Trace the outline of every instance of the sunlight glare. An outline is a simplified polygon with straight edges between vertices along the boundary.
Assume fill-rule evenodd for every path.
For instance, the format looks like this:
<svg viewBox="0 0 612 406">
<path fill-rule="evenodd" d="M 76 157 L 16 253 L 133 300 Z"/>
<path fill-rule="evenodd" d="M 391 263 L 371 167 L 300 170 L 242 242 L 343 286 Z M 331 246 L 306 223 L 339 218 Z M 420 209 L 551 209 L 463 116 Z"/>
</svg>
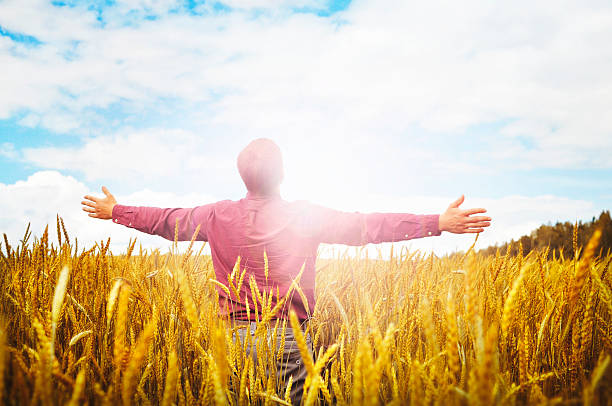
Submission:
<svg viewBox="0 0 612 406">
<path fill-rule="evenodd" d="M 315 149 L 313 145 L 302 144 L 290 146 L 284 153 L 285 178 L 281 190 L 284 198 L 288 200 L 305 200 L 337 209 L 345 210 L 356 209 L 355 199 L 365 191 L 359 188 L 360 179 L 358 179 L 357 162 L 346 153 L 336 153 L 338 149 L 329 147 L 324 150 Z"/>
</svg>

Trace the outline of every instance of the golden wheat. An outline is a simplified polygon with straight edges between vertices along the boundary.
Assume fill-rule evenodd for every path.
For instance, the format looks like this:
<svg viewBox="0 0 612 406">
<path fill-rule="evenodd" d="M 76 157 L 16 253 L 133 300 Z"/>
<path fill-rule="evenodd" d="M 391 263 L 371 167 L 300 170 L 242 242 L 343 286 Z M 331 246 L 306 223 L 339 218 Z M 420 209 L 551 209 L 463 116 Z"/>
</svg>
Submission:
<svg viewBox="0 0 612 406">
<path fill-rule="evenodd" d="M 392 252 L 388 260 L 370 258 L 362 251 L 346 252 L 333 259 L 319 259 L 315 305 L 307 303 L 313 319 L 303 327 L 291 311 L 289 319 L 279 322 L 274 318 L 293 296 L 305 298 L 300 285 L 301 269 L 286 297 L 258 283 L 237 260 L 226 286 L 216 280 L 211 261 L 193 239 L 183 255 L 173 243 L 169 254 L 135 249 L 135 239 L 126 246 L 124 255 L 109 252 L 109 239 L 79 250 L 57 217 L 57 246 L 51 243 L 47 227 L 40 238 L 31 240 L 29 227 L 20 243 L 12 247 L 6 235 L 0 253 L 0 404 L 55 404 L 128 405 L 289 404 L 293 377 L 283 383 L 276 363 L 283 359 L 285 328 L 292 328 L 307 374 L 302 400 L 304 404 L 468 405 L 554 403 L 605 405 L 612 396 L 612 278 L 607 270 L 612 257 L 596 258 L 598 232 L 583 250 L 575 244 L 571 258 L 547 250 L 528 254 L 483 256 L 473 250 L 444 257 L 416 252 Z M 218 314 L 218 287 L 237 301 L 243 284 L 248 282 L 258 323 L 253 333 L 238 341 L 230 322 Z M 313 351 L 307 346 L 306 335 L 312 337 Z M 257 351 L 257 363 L 249 353 L 249 348 Z M 267 275 L 269 265 L 266 253 L 264 260 Z"/>
</svg>

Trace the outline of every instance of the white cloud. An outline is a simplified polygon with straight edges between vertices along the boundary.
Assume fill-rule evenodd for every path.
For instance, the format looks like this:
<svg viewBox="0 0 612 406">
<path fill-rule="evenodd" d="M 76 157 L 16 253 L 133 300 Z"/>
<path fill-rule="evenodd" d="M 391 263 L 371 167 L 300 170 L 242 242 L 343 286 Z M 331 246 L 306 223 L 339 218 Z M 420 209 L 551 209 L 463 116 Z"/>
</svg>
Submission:
<svg viewBox="0 0 612 406">
<path fill-rule="evenodd" d="M 40 117 L 36 114 L 29 113 L 21 119 L 18 121 L 19 125 L 32 128 L 37 126 L 41 123 Z"/>
<path fill-rule="evenodd" d="M 12 143 L 5 142 L 5 143 L 0 144 L 0 156 L 2 156 L 11 159 L 15 159 L 18 157 L 18 153 Z"/>
<path fill-rule="evenodd" d="M 156 21 L 140 21 L 127 27 L 111 21 L 103 28 L 90 10 L 53 7 L 46 2 L 32 0 L 0 2 L 0 26 L 34 36 L 44 42 L 43 46 L 10 51 L 16 46 L 5 39 L 0 42 L 0 64 L 4 67 L 1 79 L 0 118 L 25 109 L 41 117 L 41 125 L 56 131 L 99 132 L 100 119 L 91 111 L 119 104 L 128 110 L 162 109 L 168 99 L 181 101 L 176 111 L 187 119 L 186 127 L 260 135 L 287 134 L 287 138 L 313 137 L 323 141 L 332 138 L 351 141 L 373 134 L 403 134 L 412 124 L 434 131 L 458 133 L 473 125 L 511 119 L 506 142 L 518 152 L 510 158 L 500 153 L 499 162 L 527 167 L 611 167 L 607 152 L 612 148 L 612 117 L 608 113 L 612 95 L 611 57 L 612 7 L 581 2 L 503 2 L 471 1 L 458 3 L 436 2 L 355 1 L 347 10 L 329 19 L 310 14 L 253 16 L 245 10 L 202 17 L 179 14 L 163 15 Z M 135 8 L 163 13 L 176 5 L 174 1 L 122 1 L 108 13 Z M 261 2 L 251 7 L 302 6 L 318 7 L 319 1 L 288 1 Z M 532 139 L 534 148 L 524 151 L 514 138 L 517 134 Z M 227 4 L 240 10 L 246 3 L 239 0 Z"/>
<path fill-rule="evenodd" d="M 104 221 L 89 218 L 81 209 L 80 202 L 86 193 L 100 195 L 72 177 L 53 171 L 41 171 L 30 176 L 27 180 L 9 184 L 0 184 L 0 230 L 8 235 L 13 244 L 21 238 L 29 221 L 35 236 L 40 236 L 45 226 L 49 223 L 51 236 L 55 239 L 55 219 L 56 213 L 63 217 L 71 238 L 77 237 L 81 247 L 89 246 L 95 242 L 111 237 L 113 251 L 117 253 L 124 250 L 130 237 L 137 237 L 145 248 L 170 248 L 170 242 Z M 592 203 L 551 196 L 541 196 L 532 198 L 520 196 L 508 196 L 498 199 L 468 198 L 462 208 L 485 206 L 493 219 L 491 227 L 480 236 L 477 248 L 483 248 L 491 244 L 504 242 L 528 233 L 543 223 L 561 221 L 588 220 L 599 212 Z M 400 198 L 381 196 L 369 196 L 357 201 L 351 199 L 330 201 L 320 200 L 316 202 L 342 210 L 368 212 L 406 212 L 432 214 L 441 213 L 454 198 L 417 196 Z M 181 195 L 145 190 L 141 190 L 128 195 L 116 195 L 119 202 L 125 204 L 164 207 L 191 207 L 219 200 L 215 197 L 196 193 Z M 410 248 L 439 254 L 467 249 L 473 241 L 474 235 L 451 235 L 445 232 L 441 237 L 429 238 L 402 243 Z M 389 244 L 378 246 L 370 246 L 373 253 L 378 248 L 388 254 Z"/>
<path fill-rule="evenodd" d="M 136 183 L 140 184 L 162 179 L 166 182 L 171 182 L 174 186 L 178 184 L 193 185 L 210 177 L 221 178 L 236 171 L 233 166 L 234 160 L 224 160 L 211 154 L 211 143 L 205 138 L 183 130 L 165 130 L 150 129 L 123 133 L 108 136 L 101 136 L 84 139 L 82 145 L 71 147 L 55 147 L 27 148 L 23 150 L 21 159 L 42 168 L 76 171 L 84 174 L 87 180 L 116 180 L 125 184 Z"/>
</svg>

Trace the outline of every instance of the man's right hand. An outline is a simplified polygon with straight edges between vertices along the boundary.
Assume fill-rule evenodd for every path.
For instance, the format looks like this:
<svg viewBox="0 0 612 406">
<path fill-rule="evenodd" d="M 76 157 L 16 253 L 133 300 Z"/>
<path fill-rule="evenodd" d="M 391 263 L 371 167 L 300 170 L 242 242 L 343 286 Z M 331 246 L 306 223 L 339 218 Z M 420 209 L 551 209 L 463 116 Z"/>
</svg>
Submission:
<svg viewBox="0 0 612 406">
<path fill-rule="evenodd" d="M 106 196 L 103 198 L 98 198 L 93 196 L 87 195 L 83 197 L 87 200 L 81 201 L 83 211 L 87 212 L 90 217 L 107 220 L 112 218 L 112 214 L 113 208 L 117 203 L 115 198 L 108 190 L 105 186 L 102 186 L 102 191 Z"/>
<path fill-rule="evenodd" d="M 464 195 L 451 204 L 445 212 L 440 215 L 439 220 L 439 230 L 458 234 L 467 233 L 479 233 L 485 230 L 483 228 L 490 226 L 491 218 L 486 216 L 476 216 L 472 217 L 472 214 L 485 213 L 486 209 L 482 208 L 478 208 L 463 210 L 458 207 L 464 202 Z"/>
</svg>

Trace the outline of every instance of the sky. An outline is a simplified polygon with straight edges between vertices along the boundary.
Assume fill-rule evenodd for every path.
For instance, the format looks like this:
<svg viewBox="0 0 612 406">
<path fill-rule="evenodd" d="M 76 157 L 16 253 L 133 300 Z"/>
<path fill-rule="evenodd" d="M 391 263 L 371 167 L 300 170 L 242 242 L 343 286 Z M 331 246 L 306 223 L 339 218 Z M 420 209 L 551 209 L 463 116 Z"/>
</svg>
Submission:
<svg viewBox="0 0 612 406">
<path fill-rule="evenodd" d="M 88 217 L 79 207 L 83 194 L 98 194 L 105 184 L 122 204 L 165 207 L 191 207 L 225 199 L 239 200 L 246 193 L 235 166 L 238 153 L 252 139 L 263 137 L 274 139 L 284 153 L 286 176 L 280 193 L 288 200 L 306 200 L 346 211 L 440 213 L 462 193 L 466 198 L 463 208 L 484 206 L 494 221 L 479 238 L 477 248 L 509 241 L 549 222 L 587 220 L 612 207 L 612 7 L 609 1 L 492 1 L 240 0 L 215 1 L 179 0 L 0 0 L 0 231 L 16 243 L 30 222 L 36 236 L 49 224 L 54 230 L 56 213 L 63 217 L 69 232 L 84 246 L 111 237 L 113 252 L 123 252 L 129 239 L 136 236 L 145 248 L 169 249 L 169 241 Z M 444 235 L 405 243 L 408 248 L 441 254 L 468 249 L 474 235 Z"/>
</svg>

